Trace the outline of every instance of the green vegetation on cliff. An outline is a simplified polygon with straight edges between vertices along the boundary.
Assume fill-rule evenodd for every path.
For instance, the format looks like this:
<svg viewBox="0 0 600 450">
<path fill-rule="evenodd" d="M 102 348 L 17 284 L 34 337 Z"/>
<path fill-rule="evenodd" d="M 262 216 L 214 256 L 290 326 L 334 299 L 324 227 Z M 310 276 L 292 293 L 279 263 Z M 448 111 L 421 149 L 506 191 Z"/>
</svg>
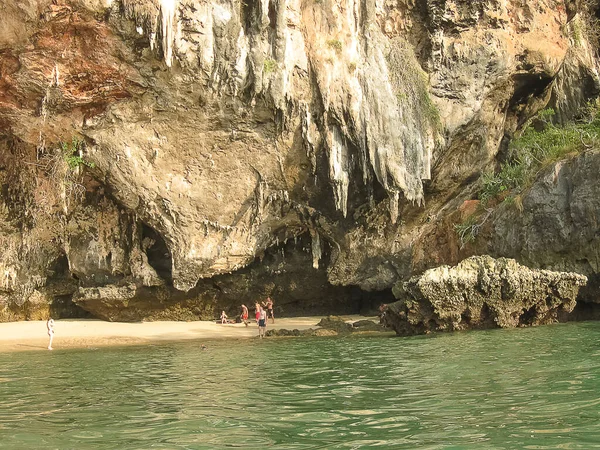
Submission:
<svg viewBox="0 0 600 450">
<path fill-rule="evenodd" d="M 267 75 L 271 73 L 275 70 L 277 66 L 277 62 L 273 59 L 272 58 L 268 58 L 264 60 L 263 67 L 263 72 L 266 76 Z"/>
<path fill-rule="evenodd" d="M 82 156 L 85 149 L 85 142 L 74 137 L 71 141 L 63 141 L 59 142 L 59 147 L 44 156 L 41 166 L 43 167 L 45 172 L 55 184 L 56 188 L 63 191 L 63 196 L 67 199 L 72 197 L 81 199 L 85 191 L 85 188 L 82 183 L 82 175 L 84 167 L 94 168 L 95 164 L 87 160 Z"/>
<path fill-rule="evenodd" d="M 563 125 L 556 125 L 551 120 L 555 113 L 552 109 L 543 110 L 528 125 L 521 134 L 512 141 L 509 148 L 509 156 L 498 172 L 487 172 L 482 175 L 482 187 L 478 197 L 485 206 L 489 201 L 502 196 L 509 201 L 529 186 L 542 169 L 570 154 L 575 154 L 598 145 L 600 133 L 600 114 L 597 107 L 589 107 L 585 110 L 581 120 Z"/>
<path fill-rule="evenodd" d="M 513 204 L 518 208 L 522 208 L 520 194 L 533 184 L 541 170 L 569 155 L 575 155 L 585 150 L 598 147 L 600 143 L 600 106 L 595 104 L 584 108 L 580 119 L 560 126 L 551 121 L 556 112 L 551 109 L 546 109 L 538 113 L 526 126 L 520 135 L 513 139 L 509 147 L 508 157 L 498 170 L 485 172 L 481 177 L 481 186 L 478 196 L 481 203 L 477 211 L 463 222 L 455 225 L 455 229 L 463 245 L 474 240 L 493 210 L 493 206 L 502 202 Z"/>
<path fill-rule="evenodd" d="M 92 168 L 95 166 L 93 162 L 86 161 L 81 155 L 83 149 L 85 144 L 84 141 L 81 141 L 74 137 L 70 143 L 66 142 L 61 142 L 60 144 L 64 161 L 67 165 L 70 170 L 73 171 L 81 167 L 82 166 L 86 166 Z"/>
</svg>

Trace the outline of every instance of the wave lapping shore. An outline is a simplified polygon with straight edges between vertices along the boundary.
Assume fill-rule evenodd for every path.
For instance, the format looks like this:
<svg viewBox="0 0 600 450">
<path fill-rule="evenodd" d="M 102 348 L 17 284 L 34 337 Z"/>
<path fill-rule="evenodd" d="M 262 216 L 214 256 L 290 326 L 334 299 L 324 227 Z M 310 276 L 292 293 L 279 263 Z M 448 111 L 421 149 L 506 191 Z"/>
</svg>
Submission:
<svg viewBox="0 0 600 450">
<path fill-rule="evenodd" d="M 81 319 L 56 320 L 55 330 L 56 334 L 53 343 L 54 349 L 136 345 L 147 343 L 186 340 L 232 338 L 253 338 L 258 336 L 257 325 L 251 322 L 247 328 L 243 323 L 221 324 L 214 321 L 197 321 L 187 322 L 165 321 L 128 323 Z M 0 323 L 0 352 L 35 350 L 47 350 L 48 340 L 45 321 L 24 321 L 21 322 Z M 294 318 L 277 318 L 275 324 L 268 323 L 267 330 L 293 329 L 304 330 L 316 327 L 322 317 L 296 317 Z M 361 316 L 343 316 L 344 320 L 352 322 L 365 318 Z"/>
</svg>

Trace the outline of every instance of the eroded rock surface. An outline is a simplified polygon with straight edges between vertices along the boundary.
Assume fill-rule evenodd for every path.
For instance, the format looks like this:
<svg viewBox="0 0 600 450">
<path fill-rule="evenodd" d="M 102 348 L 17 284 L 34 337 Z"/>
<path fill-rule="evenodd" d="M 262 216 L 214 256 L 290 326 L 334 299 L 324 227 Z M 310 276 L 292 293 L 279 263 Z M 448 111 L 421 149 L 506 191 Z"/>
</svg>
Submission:
<svg viewBox="0 0 600 450">
<path fill-rule="evenodd" d="M 518 264 L 515 260 L 503 258 L 495 259 L 488 256 L 479 256 L 466 259 L 454 267 L 442 266 L 423 273 L 395 286 L 394 293 L 399 300 L 386 306 L 383 315 L 383 322 L 401 335 L 418 334 L 430 332 L 499 327 L 506 328 L 553 323 L 565 318 L 575 307 L 579 289 L 587 283 L 587 277 L 575 273 L 557 272 L 542 270 L 532 270 Z"/>
<path fill-rule="evenodd" d="M 470 187 L 481 171 L 493 165 L 504 141 L 537 111 L 551 103 L 566 121 L 598 88 L 595 54 L 576 26 L 579 17 L 577 3 L 553 0 L 472 2 L 465 0 L 439 1 L 357 2 L 353 0 L 228 2 L 187 0 L 0 0 L 3 24 L 0 39 L 0 243 L 4 250 L 0 263 L 0 321 L 48 315 L 49 305 L 59 300 L 112 320 L 151 318 L 196 318 L 272 294 L 296 311 L 361 304 L 357 290 L 386 292 L 400 279 L 456 257 L 455 246 L 432 257 L 423 251 L 436 226 L 470 195 Z M 263 255 L 279 252 L 280 243 L 300 238 L 306 245 L 289 251 L 301 265 L 271 280 L 272 266 L 260 268 Z M 63 143 L 79 142 L 65 158 Z M 248 282 L 249 272 L 259 281 Z"/>
<path fill-rule="evenodd" d="M 569 157 L 543 168 L 531 186 L 519 195 L 515 202 L 502 202 L 491 208 L 489 217 L 483 221 L 488 212 L 482 212 L 480 200 L 469 200 L 462 203 L 444 218 L 423 226 L 423 239 L 415 245 L 413 262 L 416 270 L 420 272 L 443 263 L 454 265 L 463 259 L 478 254 L 512 258 L 530 268 L 579 273 L 588 277 L 588 284 L 580 290 L 579 302 L 600 303 L 600 285 L 599 280 L 600 240 L 597 233 L 600 216 L 600 184 L 597 179 L 600 172 L 600 151 L 588 150 L 579 155 Z M 454 228 L 455 224 L 464 222 L 474 215 L 482 225 L 474 241 L 462 245 Z"/>
</svg>

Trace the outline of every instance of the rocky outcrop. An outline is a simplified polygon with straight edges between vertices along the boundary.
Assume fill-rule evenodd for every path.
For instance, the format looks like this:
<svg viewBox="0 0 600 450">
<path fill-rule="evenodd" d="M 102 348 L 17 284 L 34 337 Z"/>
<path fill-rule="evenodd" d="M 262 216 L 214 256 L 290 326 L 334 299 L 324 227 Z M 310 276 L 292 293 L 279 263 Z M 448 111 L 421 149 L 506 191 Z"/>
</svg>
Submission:
<svg viewBox="0 0 600 450">
<path fill-rule="evenodd" d="M 193 0 L 0 0 L 3 19 L 0 41 L 0 239 L 4 252 L 0 261 L 0 308 L 13 318 L 27 318 L 25 305 L 36 290 L 46 295 L 44 303 L 67 297 L 98 316 L 118 320 L 198 317 L 220 308 L 234 308 L 241 300 L 228 292 L 242 293 L 244 302 L 278 291 L 279 304 L 295 305 L 296 310 L 359 305 L 357 290 L 385 292 L 402 278 L 449 260 L 446 254 L 432 259 L 423 250 L 436 223 L 451 214 L 470 195 L 472 183 L 483 169 L 492 165 L 505 140 L 535 112 L 552 103 L 566 119 L 595 92 L 598 77 L 592 52 L 582 33 L 576 34 L 577 4 L 552 0 L 521 1 L 401 0 L 395 3 L 338 1 L 201 2 Z M 289 251 L 303 263 L 293 270 L 305 291 L 302 296 L 291 275 L 269 280 L 272 267 L 260 268 L 263 255 L 279 252 L 281 243 L 300 238 L 306 245 Z M 52 282 L 65 285 L 59 296 L 47 291 Z M 131 286 L 132 295 L 121 295 L 123 286 Z M 248 282 L 248 273 L 259 274 L 256 282 Z"/>
<path fill-rule="evenodd" d="M 346 321 L 342 318 L 337 316 L 327 316 L 317 323 L 317 328 L 311 328 L 303 330 L 293 329 L 294 330 L 282 329 L 271 329 L 267 331 L 266 336 L 288 337 L 311 336 L 346 336 L 352 333 L 361 333 L 390 332 L 385 327 L 371 320 L 366 319 L 357 321 L 352 323 Z"/>
<path fill-rule="evenodd" d="M 394 293 L 399 300 L 386 306 L 382 316 L 383 322 L 401 335 L 418 334 L 434 331 L 448 331 L 499 327 L 506 328 L 553 323 L 565 318 L 575 307 L 579 289 L 586 284 L 587 278 L 579 274 L 528 269 L 511 259 L 494 259 L 488 256 L 479 256 L 466 259 L 454 267 L 444 266 L 428 270 L 423 274 L 395 286 Z"/>
<path fill-rule="evenodd" d="M 600 219 L 600 186 L 597 175 L 600 171 L 600 151 L 589 150 L 577 155 L 571 156 L 543 168 L 529 188 L 518 194 L 512 202 L 497 202 L 484 212 L 479 200 L 468 200 L 456 207 L 443 218 L 423 225 L 423 238 L 414 246 L 413 261 L 415 270 L 420 271 L 443 263 L 454 264 L 472 255 L 487 254 L 491 256 L 512 258 L 530 268 L 579 273 L 588 277 L 588 284 L 580 290 L 578 302 L 600 303 L 600 283 L 598 262 L 600 258 L 600 241 L 597 235 L 598 223 Z M 455 224 L 467 221 L 471 217 L 476 217 L 481 226 L 473 242 L 462 244 L 454 228 Z"/>
<path fill-rule="evenodd" d="M 530 189 L 522 195 L 519 207 L 504 205 L 496 214 L 488 235 L 490 248 L 494 249 L 495 253 L 517 258 L 525 264 L 534 267 L 544 267 L 551 270 L 572 271 L 587 275 L 593 278 L 600 272 L 600 242 L 597 235 L 600 216 L 600 187 L 597 176 L 600 172 L 600 153 L 596 151 L 588 151 L 572 159 L 560 161 L 544 170 Z M 600 302 L 600 297 L 585 296 L 586 301 Z"/>
</svg>

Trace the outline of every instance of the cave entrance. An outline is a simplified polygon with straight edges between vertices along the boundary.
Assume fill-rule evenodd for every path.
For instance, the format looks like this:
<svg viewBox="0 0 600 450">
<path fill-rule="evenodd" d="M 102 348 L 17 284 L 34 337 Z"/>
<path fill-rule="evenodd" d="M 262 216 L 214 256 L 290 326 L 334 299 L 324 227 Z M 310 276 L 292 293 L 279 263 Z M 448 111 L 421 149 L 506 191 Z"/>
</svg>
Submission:
<svg viewBox="0 0 600 450">
<path fill-rule="evenodd" d="M 528 309 L 529 310 L 524 310 L 520 316 L 519 317 L 519 326 L 523 325 L 530 326 L 532 325 L 537 315 L 537 310 L 535 305 Z"/>
<path fill-rule="evenodd" d="M 172 257 L 170 251 L 163 238 L 152 228 L 142 223 L 142 246 L 148 258 L 148 262 L 161 278 L 165 280 L 168 284 L 172 284 Z"/>
<path fill-rule="evenodd" d="M 67 292 L 71 290 L 69 286 L 75 291 L 78 279 L 75 274 L 70 272 L 68 256 L 62 251 L 50 264 L 48 270 L 50 286 L 56 286 L 61 287 L 57 290 Z M 53 296 L 49 306 L 49 313 L 52 318 L 59 319 L 94 318 L 92 314 L 73 302 L 73 293 L 64 293 L 66 294 Z M 51 293 L 52 288 L 48 289 Z"/>
<path fill-rule="evenodd" d="M 88 318 L 96 318 L 93 314 L 87 311 L 72 301 L 73 295 L 69 294 L 70 295 L 55 296 L 50 306 L 49 310 L 50 312 L 50 316 L 56 319 L 65 319 Z"/>
<path fill-rule="evenodd" d="M 383 304 L 388 304 L 397 301 L 392 292 L 392 289 L 388 289 L 376 291 L 366 291 L 359 288 L 360 287 L 352 286 L 352 298 L 356 299 L 357 308 L 354 313 L 369 316 L 380 315 L 380 306 Z"/>
</svg>

